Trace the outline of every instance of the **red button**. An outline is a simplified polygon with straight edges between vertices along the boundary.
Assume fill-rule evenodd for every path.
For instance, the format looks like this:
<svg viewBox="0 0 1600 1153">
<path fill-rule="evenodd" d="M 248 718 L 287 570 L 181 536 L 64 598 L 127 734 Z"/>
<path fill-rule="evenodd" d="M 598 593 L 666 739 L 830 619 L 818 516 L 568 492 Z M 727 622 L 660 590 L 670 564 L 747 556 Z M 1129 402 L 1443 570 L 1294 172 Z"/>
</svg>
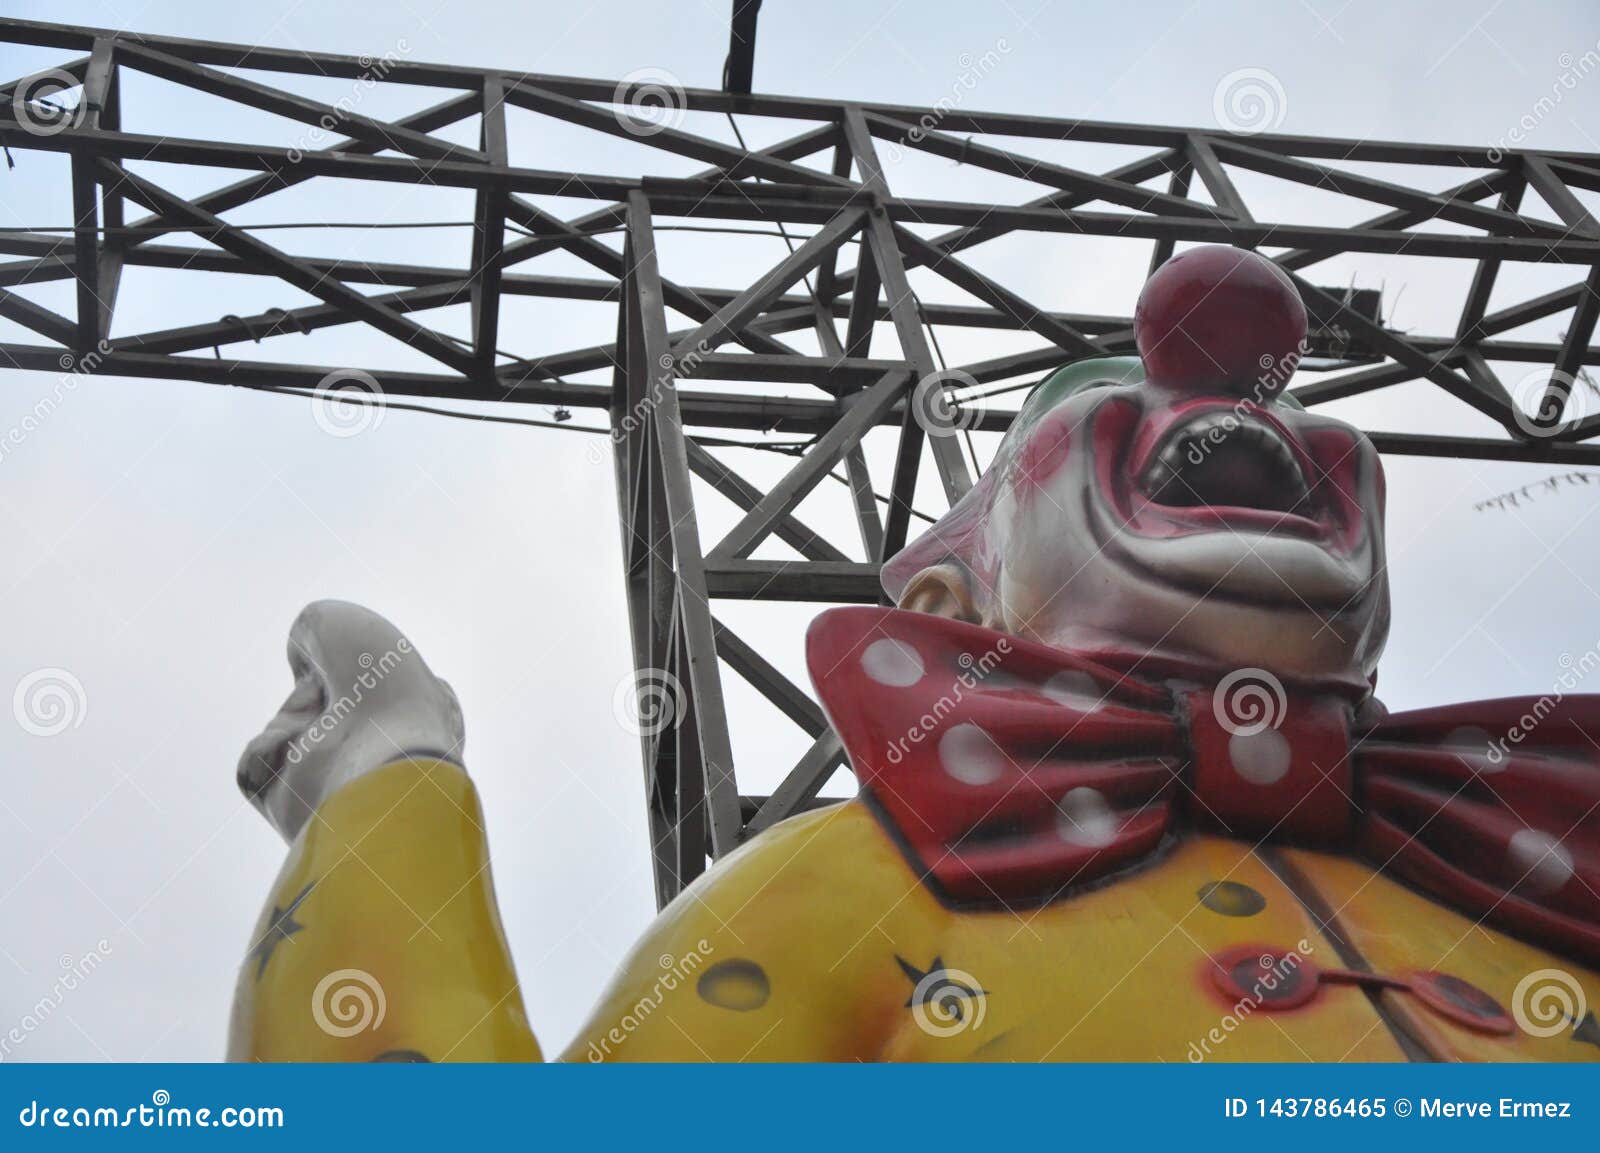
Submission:
<svg viewBox="0 0 1600 1153">
<path fill-rule="evenodd" d="M 1293 1009 L 1305 1004 L 1315 996 L 1320 982 L 1320 972 L 1315 965 L 1297 953 L 1268 946 L 1246 945 L 1224 951 L 1207 960 L 1206 965 L 1212 984 L 1232 1003 L 1272 1011 Z"/>
<path fill-rule="evenodd" d="M 1462 979 L 1436 971 L 1413 973 L 1408 979 L 1411 990 L 1431 1008 L 1450 1019 L 1475 1030 L 1498 1035 L 1508 1035 L 1515 1031 L 1515 1024 L 1499 1003 L 1487 993 Z"/>
</svg>

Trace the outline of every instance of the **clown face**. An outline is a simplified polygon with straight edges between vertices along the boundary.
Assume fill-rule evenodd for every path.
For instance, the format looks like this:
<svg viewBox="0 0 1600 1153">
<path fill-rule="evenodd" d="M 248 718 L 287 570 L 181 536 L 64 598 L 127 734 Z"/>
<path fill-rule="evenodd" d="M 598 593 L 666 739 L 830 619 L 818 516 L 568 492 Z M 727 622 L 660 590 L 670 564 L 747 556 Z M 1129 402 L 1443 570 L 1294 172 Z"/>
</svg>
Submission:
<svg viewBox="0 0 1600 1153">
<path fill-rule="evenodd" d="M 1295 679 L 1361 688 L 1368 684 L 1387 632 L 1388 600 L 1383 548 L 1383 478 L 1376 452 L 1363 433 L 1339 421 L 1309 414 L 1280 391 L 1292 374 L 1304 334 L 1304 314 L 1286 279 L 1262 259 L 1230 249 L 1185 269 L 1185 260 L 1219 251 L 1201 249 L 1172 261 L 1146 288 L 1137 316 L 1142 357 L 1085 361 L 1054 373 L 1029 399 L 987 475 L 949 516 L 886 568 L 885 583 L 911 582 L 930 560 L 961 571 L 971 616 L 1002 630 L 1073 651 L 1207 672 L 1255 666 Z"/>
<path fill-rule="evenodd" d="M 1259 404 L 1222 395 L 1198 396 L 1144 384 L 1109 383 L 1077 391 L 1041 420 L 1022 444 L 1001 483 L 982 540 L 979 570 L 991 572 L 995 611 L 1004 630 L 1073 650 L 1144 649 L 1236 667 L 1253 664 L 1292 676 L 1365 680 L 1377 658 L 1387 627 L 1387 588 L 1384 574 L 1381 473 L 1372 444 L 1354 428 L 1277 403 Z"/>
</svg>

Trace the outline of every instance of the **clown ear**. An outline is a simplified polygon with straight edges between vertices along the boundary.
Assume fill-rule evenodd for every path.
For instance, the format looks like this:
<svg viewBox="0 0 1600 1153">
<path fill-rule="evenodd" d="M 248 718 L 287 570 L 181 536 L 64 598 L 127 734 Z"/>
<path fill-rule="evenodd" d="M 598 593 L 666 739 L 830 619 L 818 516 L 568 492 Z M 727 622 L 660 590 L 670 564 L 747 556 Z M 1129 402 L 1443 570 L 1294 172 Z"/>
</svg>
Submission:
<svg viewBox="0 0 1600 1153">
<path fill-rule="evenodd" d="M 975 605 L 968 572 L 963 565 L 947 563 L 921 569 L 907 584 L 898 601 L 899 608 L 972 623 L 980 623 L 980 615 Z"/>
</svg>

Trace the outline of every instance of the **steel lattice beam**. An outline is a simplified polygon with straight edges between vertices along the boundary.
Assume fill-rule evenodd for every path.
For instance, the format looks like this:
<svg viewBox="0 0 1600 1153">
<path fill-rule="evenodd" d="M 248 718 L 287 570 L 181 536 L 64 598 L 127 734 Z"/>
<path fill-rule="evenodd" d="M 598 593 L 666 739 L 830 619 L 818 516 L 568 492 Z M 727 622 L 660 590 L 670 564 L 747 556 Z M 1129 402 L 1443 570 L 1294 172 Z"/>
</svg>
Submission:
<svg viewBox="0 0 1600 1153">
<path fill-rule="evenodd" d="M 1021 334 L 1031 347 L 949 369 L 982 388 L 1015 389 L 1071 358 L 1133 351 L 1131 316 L 1045 310 L 966 254 L 1012 234 L 1139 238 L 1137 261 L 1152 270 L 1184 243 L 1268 246 L 1317 311 L 1347 329 L 1370 356 L 1350 370 L 1295 382 L 1294 395 L 1315 405 L 1425 379 L 1444 404 L 1487 416 L 1504 435 L 1459 437 L 1429 426 L 1371 432 L 1382 453 L 1600 466 L 1600 418 L 1569 415 L 1577 376 L 1600 361 L 1600 227 L 1575 190 L 1600 191 L 1600 154 L 1544 151 L 1488 155 L 1478 147 L 1262 134 L 1241 138 L 1211 130 L 749 94 L 747 52 L 732 55 L 726 89 L 683 89 L 684 110 L 794 122 L 794 134 L 761 149 L 641 118 L 615 104 L 615 82 L 393 60 L 375 77 L 372 59 L 0 19 L 0 42 L 63 51 L 60 65 L 0 85 L 0 144 L 67 157 L 67 234 L 0 233 L 0 316 L 27 330 L 31 343 L 0 343 L 0 363 L 57 373 L 64 356 L 93 357 L 99 373 L 305 392 L 354 367 L 373 376 L 387 396 L 565 406 L 606 412 L 611 424 L 634 663 L 642 677 L 668 677 L 683 693 L 669 726 L 640 738 L 657 894 L 662 903 L 744 838 L 809 805 L 845 759 L 814 700 L 712 612 L 717 600 L 875 603 L 878 562 L 908 538 L 924 457 L 951 501 L 972 482 L 957 438 L 927 436 L 910 398 L 939 368 L 936 332 L 945 325 Z M 285 190 L 337 178 L 470 189 L 474 240 L 463 268 L 282 251 L 227 216 Z M 1329 258 L 1370 253 L 1434 257 L 1460 270 L 1464 302 L 1451 332 L 1402 334 L 1359 314 L 1306 278 Z M 118 331 L 116 295 L 130 268 L 275 278 L 320 302 L 141 332 Z M 335 122 L 342 137 L 316 149 L 198 138 L 180 121 L 155 132 L 127 132 L 121 77 L 127 69 L 304 124 Z M 790 252 L 745 285 L 687 285 L 661 275 L 656 236 L 667 220 L 781 229 Z M 585 173 L 542 167 L 510 146 L 509 116 L 544 118 L 707 166 L 687 177 Z M 770 796 L 740 795 L 723 694 L 723 667 L 751 685 L 804 733 L 810 747 Z M 434 371 L 232 358 L 224 347 L 351 325 L 383 332 L 430 356 Z M 523 356 L 505 351 L 504 302 L 522 297 L 587 301 L 616 307 L 613 342 Z M 1019 205 L 906 195 L 882 167 L 889 144 L 1036 183 L 1038 195 Z M 1352 227 L 1268 217 L 1234 178 L 1243 171 L 1300 183 L 1375 206 Z M 381 120 L 295 93 L 297 75 L 448 90 L 452 96 L 405 117 Z M 788 438 L 795 460 L 775 485 L 756 486 L 704 441 L 723 429 Z M 48 72 L 80 86 L 82 113 L 42 133 L 12 103 Z M 1102 172 L 1027 155 L 1027 140 L 1142 146 L 1149 154 Z M 1494 290 L 1507 261 L 1569 269 L 1573 283 L 1496 307 Z M 799 509 L 831 477 L 850 488 L 851 540 L 828 539 Z M 218 186 L 202 195 L 178 196 L 142 168 L 150 160 L 215 170 Z M 1494 364 L 1519 363 L 1546 374 L 1531 423 L 1495 372 Z M 729 500 L 739 513 L 719 542 L 702 541 L 696 495 Z M 877 427 L 898 429 L 897 451 L 881 493 L 863 440 Z M 1350 167 L 1377 162 L 1439 170 L 1432 188 L 1398 183 Z M 468 311 L 470 339 L 456 340 L 421 322 L 421 313 L 457 304 Z M 545 275 L 523 267 L 553 251 L 578 257 L 593 275 Z M 73 281 L 71 316 L 27 298 L 31 286 Z M 536 193 L 592 201 L 591 210 L 565 221 L 527 198 Z M 915 275 L 954 285 L 967 302 L 920 301 Z M 1524 324 L 1566 318 L 1555 340 L 1507 339 Z M 1003 431 L 1012 414 L 991 406 L 976 417 L 974 431 Z M 213 247 L 163 243 L 155 226 L 187 230 Z M 440 129 L 476 123 L 476 148 L 444 140 Z M 818 356 L 782 339 L 790 333 L 815 338 Z M 769 559 L 770 541 L 786 544 L 800 560 Z M 129 200 L 152 214 L 127 220 Z"/>
</svg>

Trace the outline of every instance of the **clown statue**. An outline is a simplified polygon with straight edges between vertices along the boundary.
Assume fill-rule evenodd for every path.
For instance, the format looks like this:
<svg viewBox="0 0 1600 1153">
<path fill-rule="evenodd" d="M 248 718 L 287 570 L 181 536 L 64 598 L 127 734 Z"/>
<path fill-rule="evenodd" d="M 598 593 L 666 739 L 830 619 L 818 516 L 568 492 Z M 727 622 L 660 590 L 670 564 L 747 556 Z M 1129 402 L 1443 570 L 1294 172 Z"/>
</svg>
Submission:
<svg viewBox="0 0 1600 1153">
<path fill-rule="evenodd" d="M 825 611 L 809 629 L 806 653 L 815 687 L 863 788 L 855 799 L 785 820 L 715 864 L 649 926 L 563 1060 L 1600 1060 L 1600 1053 L 1600 784 L 1600 696 L 1486 701 L 1389 716 L 1373 692 L 1388 623 L 1383 475 L 1374 446 L 1355 428 L 1305 411 L 1282 391 L 1302 351 L 1307 317 L 1291 282 L 1267 259 L 1231 248 L 1197 248 L 1168 261 L 1144 287 L 1135 316 L 1138 357 L 1089 360 L 1058 370 L 1034 390 L 981 481 L 943 519 L 882 568 L 893 607 Z M 302 612 L 289 637 L 295 692 L 240 760 L 239 785 L 292 846 L 239 974 L 229 1053 L 240 1060 L 539 1060 L 497 914 L 478 800 L 460 754 L 464 730 L 454 695 L 385 619 L 353 605 L 323 601 Z M 380 678 L 369 675 L 374 653 L 400 654 Z"/>
</svg>

